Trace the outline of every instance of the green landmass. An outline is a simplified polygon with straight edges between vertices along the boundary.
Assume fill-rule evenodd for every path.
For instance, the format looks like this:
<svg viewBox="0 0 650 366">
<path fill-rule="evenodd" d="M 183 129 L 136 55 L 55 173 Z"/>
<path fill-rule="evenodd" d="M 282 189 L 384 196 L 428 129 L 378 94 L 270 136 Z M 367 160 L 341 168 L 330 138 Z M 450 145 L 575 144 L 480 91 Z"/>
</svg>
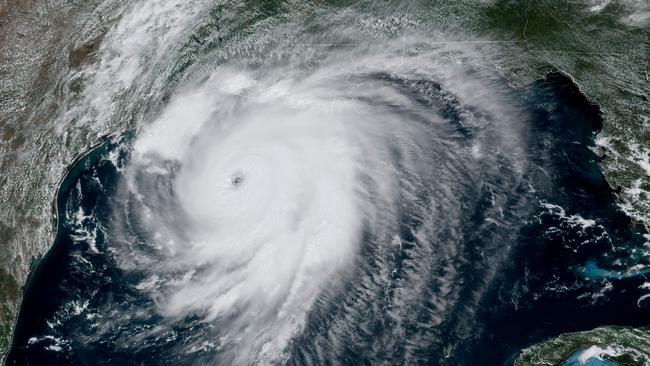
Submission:
<svg viewBox="0 0 650 366">
<path fill-rule="evenodd" d="M 538 344 L 524 350 L 516 359 L 514 363 L 515 366 L 537 366 L 560 365 L 577 352 L 588 349 L 593 346 L 604 348 L 611 347 L 616 351 L 616 355 L 605 358 L 620 365 L 637 366 L 644 366 L 650 364 L 650 330 L 621 327 L 600 327 L 591 331 L 565 334 Z"/>
</svg>

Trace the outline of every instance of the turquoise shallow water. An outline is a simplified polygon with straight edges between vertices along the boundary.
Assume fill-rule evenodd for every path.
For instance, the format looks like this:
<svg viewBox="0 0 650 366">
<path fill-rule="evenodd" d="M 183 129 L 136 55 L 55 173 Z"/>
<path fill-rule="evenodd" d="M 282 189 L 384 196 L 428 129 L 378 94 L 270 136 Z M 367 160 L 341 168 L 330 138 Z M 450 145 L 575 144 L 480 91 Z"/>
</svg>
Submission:
<svg viewBox="0 0 650 366">
<path fill-rule="evenodd" d="M 644 276 L 650 273 L 650 268 L 630 269 L 623 271 L 610 270 L 599 267 L 595 260 L 588 260 L 584 267 L 579 269 L 578 272 L 585 277 L 591 279 L 598 280 L 611 279 L 618 280 L 636 277 L 640 276 Z"/>
<path fill-rule="evenodd" d="M 567 361 L 562 364 L 564 366 L 620 366 L 617 363 L 610 361 L 593 357 L 589 358 L 584 362 L 580 361 L 580 357 L 584 351 L 579 351 L 572 355 Z"/>
</svg>

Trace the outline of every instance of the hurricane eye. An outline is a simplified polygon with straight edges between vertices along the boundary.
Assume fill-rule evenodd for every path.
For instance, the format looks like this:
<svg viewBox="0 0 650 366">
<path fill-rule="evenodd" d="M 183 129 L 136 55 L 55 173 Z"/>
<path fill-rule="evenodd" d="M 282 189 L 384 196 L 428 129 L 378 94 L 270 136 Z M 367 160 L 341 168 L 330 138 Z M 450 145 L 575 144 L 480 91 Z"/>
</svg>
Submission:
<svg viewBox="0 0 650 366">
<path fill-rule="evenodd" d="M 231 177 L 229 179 L 229 184 L 234 187 L 237 188 L 243 183 L 243 178 L 244 180 L 243 174 L 239 173 L 238 173 L 231 175 Z"/>
</svg>

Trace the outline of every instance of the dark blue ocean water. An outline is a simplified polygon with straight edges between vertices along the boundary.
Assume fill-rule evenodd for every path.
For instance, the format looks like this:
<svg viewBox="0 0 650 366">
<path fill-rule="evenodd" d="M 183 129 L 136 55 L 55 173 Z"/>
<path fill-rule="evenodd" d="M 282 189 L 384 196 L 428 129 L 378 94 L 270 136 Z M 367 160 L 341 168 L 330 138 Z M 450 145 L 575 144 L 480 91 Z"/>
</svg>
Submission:
<svg viewBox="0 0 650 366">
<path fill-rule="evenodd" d="M 469 209 L 463 224 L 468 226 L 463 249 L 462 281 L 454 285 L 462 288 L 460 298 L 428 339 L 423 339 L 421 359 L 432 365 L 508 365 L 522 348 L 562 333 L 591 329 L 601 325 L 650 326 L 650 304 L 636 301 L 646 292 L 638 287 L 648 280 L 642 268 L 648 264 L 642 255 L 645 234 L 616 206 L 615 193 L 605 180 L 592 150 L 594 134 L 602 128 L 602 117 L 598 107 L 590 103 L 567 76 L 554 73 L 516 92 L 532 117 L 527 123 L 527 153 L 534 166 L 526 174 L 531 186 L 523 185 L 512 191 L 511 215 L 522 214 L 522 225 L 514 227 L 490 227 L 491 233 L 472 229 L 482 227 L 490 198 L 489 191 L 479 191 L 476 196 L 467 198 Z M 130 133 L 105 142 L 72 165 L 57 194 L 58 232 L 50 252 L 42 259 L 29 279 L 7 365 L 171 365 L 204 364 L 210 357 L 178 353 L 176 346 L 189 337 L 196 337 L 206 325 L 197 319 L 188 319 L 175 325 L 173 339 L 142 338 L 139 334 L 163 321 L 156 314 L 113 327 L 106 321 L 100 330 L 92 317 L 127 317 L 132 304 L 153 308 L 153 302 L 131 286 L 139 280 L 120 270 L 111 251 L 111 238 L 106 236 L 118 202 L 112 200 L 121 178 L 118 168 L 128 162 Z M 318 315 L 309 316 L 305 331 L 289 345 L 290 364 L 304 364 L 310 360 L 315 337 L 328 326 L 328 315 L 343 311 L 334 304 L 319 304 Z M 372 331 L 358 335 L 355 342 L 329 361 L 333 364 L 372 364 L 368 352 L 389 324 L 378 320 L 364 328 Z M 402 343 L 415 341 L 417 329 L 407 330 L 403 339 L 392 342 L 381 350 L 387 360 L 398 359 Z M 507 241 L 508 259 L 492 266 L 491 259 L 499 254 L 486 251 L 486 239 Z M 85 232 L 97 232 L 95 240 L 79 240 L 80 221 Z M 102 312 L 106 304 L 119 304 L 120 312 Z M 478 301 L 477 311 L 467 314 L 466 305 Z M 476 288 L 485 288 L 480 297 L 476 296 Z M 77 220 L 77 211 L 89 218 Z M 131 347 L 124 347 L 124 342 L 132 342 Z"/>
</svg>

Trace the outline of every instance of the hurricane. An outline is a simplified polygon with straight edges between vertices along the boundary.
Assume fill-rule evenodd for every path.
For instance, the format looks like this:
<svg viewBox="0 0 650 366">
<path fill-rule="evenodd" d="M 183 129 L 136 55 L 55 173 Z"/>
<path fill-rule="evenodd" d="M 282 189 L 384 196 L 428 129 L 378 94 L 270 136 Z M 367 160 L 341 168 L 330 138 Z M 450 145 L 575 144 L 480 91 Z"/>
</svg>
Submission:
<svg viewBox="0 0 650 366">
<path fill-rule="evenodd" d="M 215 347 L 221 347 L 238 362 L 279 360 L 290 339 L 303 328 L 307 313 L 318 303 L 326 303 L 354 277 L 359 284 L 348 290 L 370 298 L 378 295 L 370 284 L 383 286 L 395 322 L 401 321 L 409 309 L 417 309 L 419 296 L 431 297 L 437 308 L 429 322 L 434 326 L 456 295 L 449 277 L 456 275 L 453 265 L 463 233 L 449 228 L 463 222 L 463 197 L 474 196 L 485 187 L 494 187 L 494 211 L 486 213 L 496 225 L 505 218 L 498 212 L 505 190 L 521 183 L 522 162 L 518 157 L 517 111 L 504 91 L 501 96 L 488 86 L 491 76 L 478 73 L 472 78 L 458 78 L 468 72 L 463 65 L 433 69 L 425 65 L 444 50 L 433 49 L 413 57 L 401 57 L 402 43 L 398 42 L 376 54 L 370 45 L 351 61 L 346 51 L 334 51 L 316 62 L 299 53 L 296 61 L 259 70 L 243 70 L 223 65 L 189 82 L 151 124 L 142 129 L 134 143 L 134 156 L 126 168 L 123 218 L 112 230 L 138 233 L 147 239 L 139 246 L 127 236 L 117 251 L 120 265 L 143 276 L 142 288 L 156 301 L 156 310 L 168 320 L 196 314 L 216 324 Z M 422 269 L 448 263 L 442 277 L 435 279 L 422 275 Z M 403 246 L 411 246 L 398 268 L 393 258 Z M 501 159 L 509 173 L 506 178 L 492 169 Z M 402 283 L 391 283 L 391 273 L 402 272 Z M 439 282 L 440 291 L 426 290 L 431 281 Z M 348 304 L 353 308 L 371 305 L 366 301 Z M 505 180 L 505 186 L 497 188 L 496 176 Z M 370 268 L 359 268 L 360 261 L 369 261 Z M 452 187 L 458 181 L 466 182 L 462 188 Z M 307 71 L 298 65 L 314 63 Z M 404 297 L 405 289 L 418 291 Z M 436 241 L 444 232 L 445 242 Z"/>
<path fill-rule="evenodd" d="M 542 325 L 547 316 L 529 316 L 519 326 L 532 330 L 527 338 L 509 326 L 535 310 L 565 307 L 564 299 L 587 293 L 564 311 L 583 326 L 591 321 L 579 315 L 590 295 L 601 292 L 608 278 L 591 278 L 585 271 L 610 263 L 603 254 L 619 234 L 608 231 L 609 215 L 621 215 L 589 149 L 601 120 L 599 109 L 584 98 L 568 76 L 556 73 L 523 88 L 508 84 L 495 65 L 501 46 L 472 34 L 432 27 L 415 16 L 374 16 L 346 9 L 294 8 L 282 15 L 197 2 L 161 4 L 146 2 L 128 7 L 107 34 L 97 62 L 86 76 L 87 93 L 70 107 L 65 117 L 138 120 L 134 128 L 109 136 L 105 143 L 84 158 L 59 190 L 59 235 L 64 266 L 43 282 L 54 300 L 16 338 L 26 359 L 97 365 L 120 364 L 268 365 L 277 364 L 424 364 L 471 365 L 480 360 L 501 362 L 532 341 L 565 329 L 568 325 Z M 583 203 L 600 207 L 602 216 L 585 220 Z M 554 257 L 538 248 L 559 247 L 566 251 Z M 590 237 L 594 246 L 575 245 L 583 237 Z M 637 233 L 625 238 L 642 241 Z M 622 250 L 619 257 L 635 260 Z M 120 101 L 106 106 L 106 98 Z M 557 243 L 557 229 L 565 240 Z"/>
</svg>

